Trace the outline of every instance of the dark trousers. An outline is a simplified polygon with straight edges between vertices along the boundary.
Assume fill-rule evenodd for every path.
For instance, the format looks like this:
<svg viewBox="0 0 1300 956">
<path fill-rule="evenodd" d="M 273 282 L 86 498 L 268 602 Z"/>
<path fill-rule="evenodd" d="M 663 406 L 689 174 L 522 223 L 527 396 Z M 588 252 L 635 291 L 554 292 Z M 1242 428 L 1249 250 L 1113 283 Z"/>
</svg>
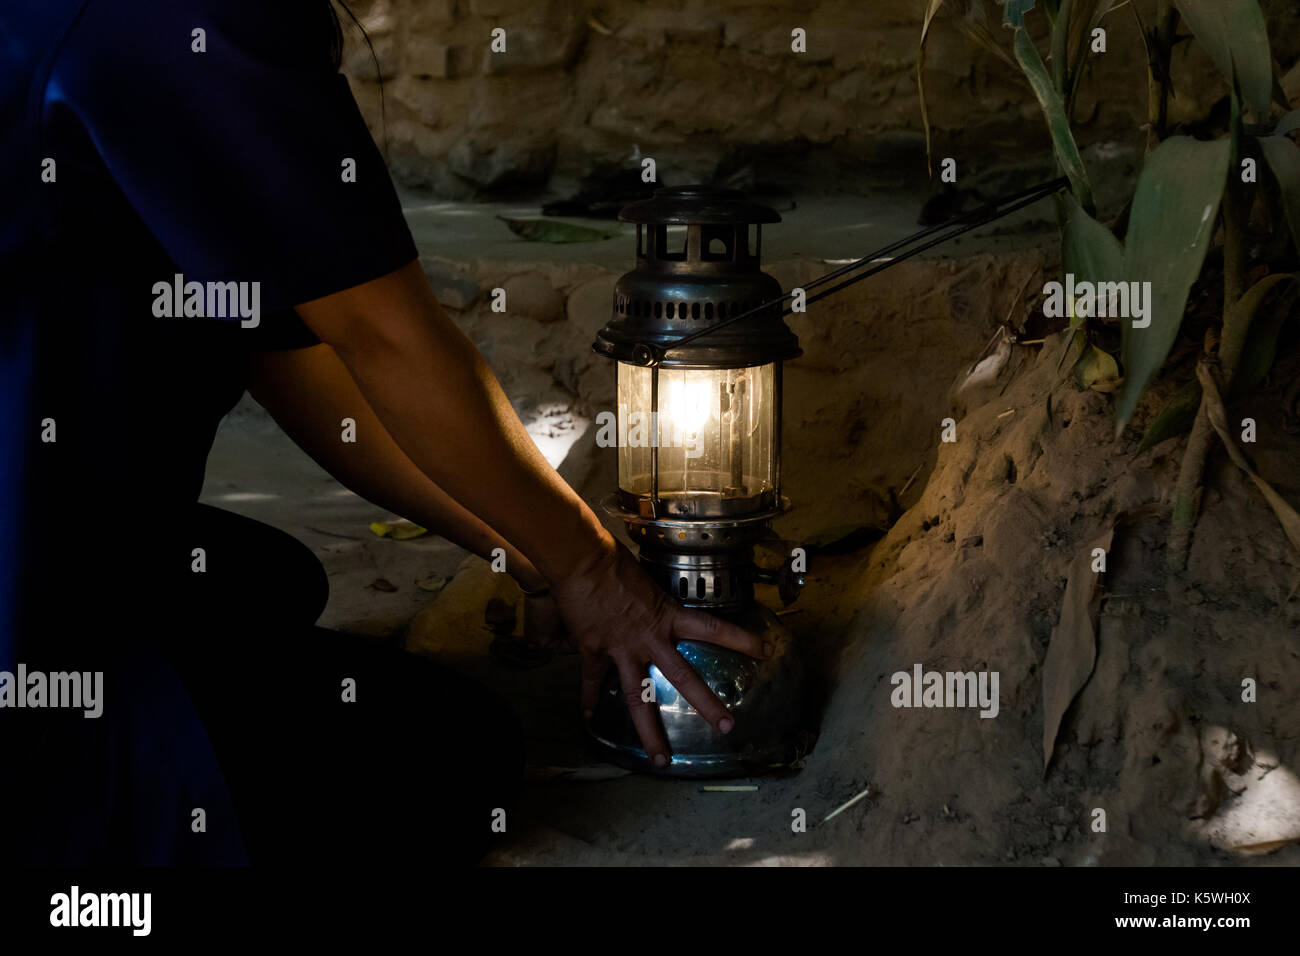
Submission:
<svg viewBox="0 0 1300 956">
<path fill-rule="evenodd" d="M 103 719 L 88 721 L 75 714 L 27 711 L 17 725 L 26 762 L 29 862 L 58 864 L 133 863 L 251 863 L 255 866 L 350 866 L 369 863 L 473 864 L 494 839 L 493 820 L 512 813 L 524 767 L 522 736 L 510 706 L 483 688 L 424 658 L 314 626 L 329 592 L 324 570 L 306 546 L 276 529 L 215 508 L 197 506 L 182 535 L 168 536 L 178 570 L 152 583 L 141 601 L 164 618 L 147 639 L 110 662 Z M 203 548 L 206 571 L 192 572 L 192 548 Z"/>
</svg>

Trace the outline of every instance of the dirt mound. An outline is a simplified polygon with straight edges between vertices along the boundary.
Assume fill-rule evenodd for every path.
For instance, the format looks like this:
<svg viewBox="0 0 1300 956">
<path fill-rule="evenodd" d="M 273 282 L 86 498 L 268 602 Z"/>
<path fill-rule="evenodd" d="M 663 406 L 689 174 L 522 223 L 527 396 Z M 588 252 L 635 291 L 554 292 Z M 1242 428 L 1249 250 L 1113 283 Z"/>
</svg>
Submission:
<svg viewBox="0 0 1300 956">
<path fill-rule="evenodd" d="M 1188 571 L 1170 579 L 1163 563 L 1168 501 L 1183 441 L 1168 441 L 1138 455 L 1135 429 L 1115 440 L 1109 398 L 1055 371 L 1062 341 L 1053 337 L 997 397 L 957 421 L 955 441 L 943 444 L 926 490 L 874 550 L 868 569 L 844 585 L 856 614 L 819 744 L 806 770 L 816 791 L 850 796 L 870 784 L 873 795 L 845 813 L 835 855 L 845 862 L 1115 864 L 1190 863 L 1231 855 L 1213 848 L 1269 849 L 1300 837 L 1300 784 L 1293 771 L 1299 758 L 1300 702 L 1292 691 L 1300 677 L 1300 601 L 1292 595 L 1300 571 L 1278 524 L 1260 496 L 1230 465 L 1212 468 Z M 1099 587 L 1095 670 L 1065 715 L 1047 772 L 1043 768 L 1043 666 L 1073 565 L 1110 528 L 1115 532 Z M 894 673 L 922 670 L 999 673 L 1000 712 L 986 720 L 973 708 L 903 708 L 891 704 Z M 1282 428 L 1281 387 L 1260 392 L 1240 414 L 1257 418 L 1261 444 L 1248 447 L 1268 479 L 1295 501 L 1300 444 Z M 1255 681 L 1256 701 L 1243 702 L 1243 680 Z M 1300 363 L 1293 357 L 1279 379 L 1293 378 Z M 857 825 L 858 837 L 842 842 L 845 829 Z"/>
<path fill-rule="evenodd" d="M 1235 847 L 1276 848 L 1271 860 L 1300 861 L 1286 841 L 1300 835 L 1299 741 L 1300 615 L 1297 560 L 1260 495 L 1220 453 L 1213 461 L 1187 572 L 1170 580 L 1164 568 L 1169 502 L 1184 439 L 1137 451 L 1152 409 L 1191 375 L 1187 357 L 1200 347 L 1188 338 L 1132 428 L 1116 440 L 1110 396 L 1081 388 L 1056 362 L 1063 342 L 1051 336 L 1041 345 L 995 344 L 999 323 L 1015 324 L 1029 288 L 1041 287 L 1044 253 L 1030 252 L 903 264 L 886 283 L 865 284 L 795 323 L 806 354 L 787 368 L 786 487 L 797 508 L 776 527 L 792 543 L 857 542 L 814 552 L 808 586 L 787 622 L 832 685 L 818 743 L 800 772 L 745 781 L 753 791 L 705 792 L 694 783 L 596 773 L 575 706 L 577 659 L 561 654 L 536 670 L 514 671 L 492 662 L 482 613 L 489 596 L 519 599 L 507 582 L 472 560 L 407 630 L 407 647 L 453 661 L 501 691 L 521 711 L 530 734 L 530 789 L 495 863 L 986 864 L 1126 864 L 1236 861 Z M 611 277 L 576 274 L 553 279 L 568 294 L 567 322 L 520 319 L 504 339 L 489 314 L 468 313 L 461 321 L 511 369 L 510 392 L 524 410 L 563 399 L 590 412 L 611 400 L 610 369 L 585 352 L 592 333 L 605 319 Z M 1095 662 L 1080 693 L 1057 703 L 1065 712 L 1044 774 L 1044 667 L 1074 566 L 1108 530 L 1107 570 L 1095 580 Z M 1256 419 L 1258 442 L 1245 447 L 1263 476 L 1293 502 L 1300 501 L 1300 443 L 1286 429 L 1280 384 L 1229 411 Z M 982 719 L 977 708 L 894 707 L 895 677 L 918 666 L 925 672 L 997 672 L 997 716 Z M 599 500 L 615 482 L 612 459 L 580 437 L 561 470 L 590 501 Z M 958 388 L 978 359 L 1006 346 L 1002 371 L 976 388 Z M 826 271 L 823 263 L 773 264 L 785 288 Z M 1295 381 L 1300 361 L 1293 347 L 1275 370 L 1276 382 Z M 942 419 L 955 418 L 955 442 L 940 442 Z M 869 788 L 869 795 L 826 823 L 827 814 Z M 1256 702 L 1242 701 L 1245 678 L 1255 681 Z M 807 815 L 806 833 L 791 827 L 799 810 Z"/>
</svg>

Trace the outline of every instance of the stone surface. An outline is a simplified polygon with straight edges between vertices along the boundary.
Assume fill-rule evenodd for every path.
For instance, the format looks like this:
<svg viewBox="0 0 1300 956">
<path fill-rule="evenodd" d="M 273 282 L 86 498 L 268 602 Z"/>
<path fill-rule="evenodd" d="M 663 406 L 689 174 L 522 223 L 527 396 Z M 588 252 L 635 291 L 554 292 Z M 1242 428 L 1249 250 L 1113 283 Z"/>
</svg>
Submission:
<svg viewBox="0 0 1300 956">
<path fill-rule="evenodd" d="M 462 311 L 471 307 L 479 298 L 481 291 L 477 283 L 471 278 L 455 273 L 446 265 L 423 256 L 420 262 L 439 302 L 445 307 Z"/>
<path fill-rule="evenodd" d="M 916 60 L 923 6 L 920 0 L 817 0 L 799 5 L 743 0 L 722 5 L 699 0 L 395 0 L 357 0 L 351 5 L 372 35 L 387 85 L 404 93 L 389 100 L 388 136 L 398 178 L 455 198 L 483 190 L 576 181 L 603 163 L 622 162 L 635 151 L 656 158 L 666 181 L 709 178 L 728 164 L 756 163 L 760 179 L 774 175 L 777 160 L 817 170 L 816 180 L 829 189 L 868 188 L 882 173 L 927 182 Z M 971 43 L 955 26 L 954 13 L 945 4 L 931 28 L 924 80 L 935 155 L 956 157 L 963 172 L 1027 156 L 1051 157 L 1042 117 L 1019 72 Z M 1081 148 L 1114 141 L 1141 147 L 1146 110 L 1145 57 L 1140 36 L 1126 10 L 1107 19 L 1109 49 L 1082 82 L 1075 120 Z M 1175 52 L 1174 71 L 1180 82 L 1170 116 L 1179 123 L 1202 114 L 1227 92 L 1222 79 L 1196 43 L 1184 43 Z M 382 125 L 375 68 L 354 29 L 349 31 L 348 73 L 373 131 L 379 139 Z M 1274 50 L 1285 71 L 1300 54 L 1300 17 L 1290 4 L 1270 5 Z M 789 39 L 795 26 L 807 32 L 807 53 L 792 53 Z M 489 53 L 492 29 L 507 30 L 507 52 Z M 418 76 L 433 88 L 414 97 L 406 81 Z M 997 6 L 988 3 L 988 14 L 996 35 Z M 463 139 L 476 145 L 452 154 Z"/>
<path fill-rule="evenodd" d="M 551 322 L 564 318 L 565 304 L 563 296 L 554 288 L 546 277 L 537 272 L 530 272 L 509 278 L 502 287 L 506 293 L 507 314 L 523 316 L 545 322 Z"/>
</svg>

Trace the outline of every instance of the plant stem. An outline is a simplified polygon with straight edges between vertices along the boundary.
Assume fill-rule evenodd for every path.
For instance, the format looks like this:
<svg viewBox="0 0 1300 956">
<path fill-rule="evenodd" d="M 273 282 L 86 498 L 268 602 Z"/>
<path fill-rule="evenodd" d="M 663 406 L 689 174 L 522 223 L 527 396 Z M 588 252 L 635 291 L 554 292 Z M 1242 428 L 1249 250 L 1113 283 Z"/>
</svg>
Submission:
<svg viewBox="0 0 1300 956">
<path fill-rule="evenodd" d="M 1159 0 L 1155 25 L 1147 42 L 1148 60 L 1148 155 L 1166 135 L 1168 123 L 1168 105 L 1171 69 L 1172 48 L 1180 18 L 1177 8 L 1168 0 Z"/>
<path fill-rule="evenodd" d="M 1243 296 L 1247 265 L 1246 237 L 1249 205 L 1230 176 L 1223 200 L 1224 224 L 1224 287 L 1223 326 L 1219 354 L 1224 393 L 1230 388 L 1242 352 L 1250 317 L 1238 315 L 1237 305 Z M 1166 557 L 1168 569 L 1177 573 L 1185 568 L 1190 548 L 1192 532 L 1199 512 L 1203 490 L 1201 484 L 1207 458 L 1215 436 L 1208 415 L 1208 405 L 1203 395 L 1181 463 L 1174 497 L 1172 521 Z"/>
</svg>

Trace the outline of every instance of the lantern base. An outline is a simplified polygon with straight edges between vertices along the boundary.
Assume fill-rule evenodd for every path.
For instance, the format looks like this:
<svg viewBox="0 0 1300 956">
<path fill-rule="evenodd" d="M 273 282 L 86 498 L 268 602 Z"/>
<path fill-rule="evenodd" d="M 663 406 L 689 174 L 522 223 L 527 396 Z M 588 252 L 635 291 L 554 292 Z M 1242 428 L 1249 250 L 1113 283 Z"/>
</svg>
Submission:
<svg viewBox="0 0 1300 956">
<path fill-rule="evenodd" d="M 625 704 L 616 674 L 611 671 L 586 731 L 604 758 L 629 769 L 666 776 L 687 778 L 751 776 L 791 766 L 809 750 L 814 739 L 808 704 L 806 669 L 790 633 L 771 610 L 753 602 L 745 610 L 722 616 L 776 646 L 772 658 L 760 661 L 715 645 L 683 640 L 676 648 L 731 712 L 736 723 L 730 735 L 719 733 L 696 712 L 655 666 L 649 671 L 671 755 L 670 765 L 657 769 L 645 754 Z"/>
</svg>

